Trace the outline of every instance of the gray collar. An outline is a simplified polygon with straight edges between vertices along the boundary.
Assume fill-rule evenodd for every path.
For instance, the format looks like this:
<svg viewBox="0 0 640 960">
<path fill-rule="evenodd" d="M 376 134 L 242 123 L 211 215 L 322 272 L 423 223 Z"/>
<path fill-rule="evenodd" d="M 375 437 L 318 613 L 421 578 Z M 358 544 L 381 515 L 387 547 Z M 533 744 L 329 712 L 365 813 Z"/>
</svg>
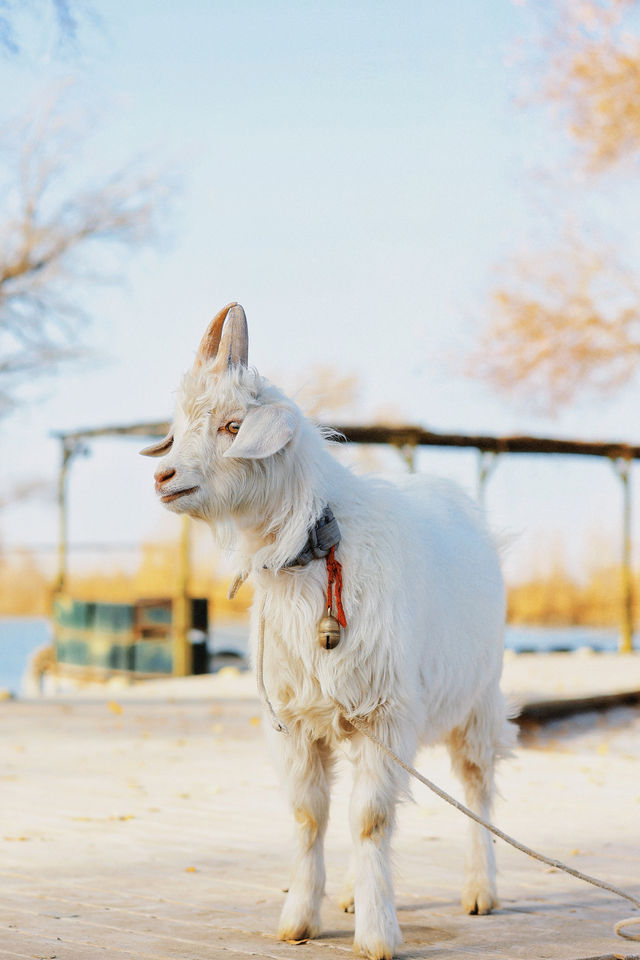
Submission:
<svg viewBox="0 0 640 960">
<path fill-rule="evenodd" d="M 341 539 L 340 529 L 330 507 L 325 505 L 324 510 L 309 531 L 306 543 L 298 555 L 284 564 L 285 568 L 300 566 L 305 566 L 313 560 L 325 558 L 333 547 L 338 545 Z"/>
</svg>

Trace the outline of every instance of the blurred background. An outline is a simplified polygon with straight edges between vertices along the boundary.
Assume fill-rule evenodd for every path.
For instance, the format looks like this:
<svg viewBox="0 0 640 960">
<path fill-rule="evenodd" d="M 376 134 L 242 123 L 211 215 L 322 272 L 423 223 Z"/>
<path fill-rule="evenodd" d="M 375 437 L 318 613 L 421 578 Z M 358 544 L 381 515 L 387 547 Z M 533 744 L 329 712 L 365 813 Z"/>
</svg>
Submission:
<svg viewBox="0 0 640 960">
<path fill-rule="evenodd" d="M 175 390 L 213 313 L 236 298 L 248 312 L 251 362 L 326 424 L 419 425 L 432 431 L 497 436 L 516 434 L 639 444 L 640 251 L 640 9 L 636 0 L 459 0 L 446 4 L 415 2 L 200 2 L 123 4 L 106 0 L 6 0 L 0 6 L 0 397 L 0 686 L 16 693 L 28 656 L 50 636 L 52 603 L 58 582 L 60 432 L 169 419 Z M 511 647 L 617 646 L 624 611 L 640 593 L 638 472 L 618 458 L 502 454 L 493 462 L 483 495 L 490 523 L 505 546 Z M 158 506 L 152 488 L 153 463 L 137 455 L 144 438 L 107 436 L 82 443 L 68 471 L 66 596 L 79 604 L 67 626 L 78 630 L 96 603 L 123 605 L 182 594 L 210 599 L 208 628 L 219 650 L 241 644 L 250 590 L 231 605 L 224 599 L 233 563 L 214 548 L 209 530 L 193 523 L 187 544 L 179 520 Z M 448 475 L 478 495 L 479 452 L 423 447 L 415 451 L 414 469 Z M 406 471 L 409 464 L 394 448 L 349 445 L 338 453 L 357 470 Z M 185 549 L 191 561 L 184 587 Z"/>
</svg>

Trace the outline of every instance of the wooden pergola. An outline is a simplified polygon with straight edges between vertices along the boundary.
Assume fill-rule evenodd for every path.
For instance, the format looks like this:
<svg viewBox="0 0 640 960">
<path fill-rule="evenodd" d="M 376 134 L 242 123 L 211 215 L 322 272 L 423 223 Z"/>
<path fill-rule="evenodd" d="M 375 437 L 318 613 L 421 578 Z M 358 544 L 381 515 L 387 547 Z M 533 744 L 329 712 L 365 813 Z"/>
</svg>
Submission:
<svg viewBox="0 0 640 960">
<path fill-rule="evenodd" d="M 501 455 L 552 455 L 598 457 L 610 461 L 621 484 L 622 494 L 622 606 L 620 652 L 630 652 L 633 647 L 633 588 L 631 564 L 631 495 L 630 474 L 633 461 L 640 459 L 640 446 L 623 443 L 570 440 L 519 435 L 501 436 L 453 434 L 430 431 L 419 426 L 351 425 L 337 425 L 332 427 L 339 441 L 347 443 L 385 445 L 399 449 L 410 470 L 415 470 L 415 452 L 418 447 L 473 449 L 479 452 L 478 473 L 478 499 L 483 503 L 486 484 Z M 64 589 L 67 573 L 67 474 L 74 456 L 86 450 L 86 441 L 109 436 L 150 438 L 166 436 L 170 428 L 168 420 L 133 424 L 98 427 L 55 434 L 61 442 L 62 453 L 59 480 L 59 518 L 58 590 Z M 185 596 L 188 577 L 188 528 L 185 517 L 182 539 L 183 572 L 181 576 L 181 589 Z"/>
</svg>

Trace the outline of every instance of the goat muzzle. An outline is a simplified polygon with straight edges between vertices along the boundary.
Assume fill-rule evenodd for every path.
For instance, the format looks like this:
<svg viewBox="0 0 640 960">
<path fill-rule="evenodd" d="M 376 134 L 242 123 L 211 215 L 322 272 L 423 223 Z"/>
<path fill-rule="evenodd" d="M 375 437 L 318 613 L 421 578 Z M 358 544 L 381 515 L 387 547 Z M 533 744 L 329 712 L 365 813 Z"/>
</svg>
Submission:
<svg viewBox="0 0 640 960">
<path fill-rule="evenodd" d="M 155 484 L 155 489 L 158 493 L 162 490 L 163 486 L 167 483 L 174 477 L 176 472 L 175 469 L 169 468 L 170 469 L 159 470 L 154 474 Z"/>
</svg>

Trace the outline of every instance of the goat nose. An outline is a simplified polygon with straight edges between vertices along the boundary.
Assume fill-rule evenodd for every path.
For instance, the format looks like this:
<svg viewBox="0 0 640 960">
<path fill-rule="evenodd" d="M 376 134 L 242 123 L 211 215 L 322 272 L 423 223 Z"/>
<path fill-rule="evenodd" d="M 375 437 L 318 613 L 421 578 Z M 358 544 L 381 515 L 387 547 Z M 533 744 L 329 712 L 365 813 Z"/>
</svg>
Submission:
<svg viewBox="0 0 640 960">
<path fill-rule="evenodd" d="M 171 469 L 159 470 L 154 474 L 157 488 L 159 487 L 174 477 L 176 472 L 175 469 L 169 468 Z"/>
</svg>

